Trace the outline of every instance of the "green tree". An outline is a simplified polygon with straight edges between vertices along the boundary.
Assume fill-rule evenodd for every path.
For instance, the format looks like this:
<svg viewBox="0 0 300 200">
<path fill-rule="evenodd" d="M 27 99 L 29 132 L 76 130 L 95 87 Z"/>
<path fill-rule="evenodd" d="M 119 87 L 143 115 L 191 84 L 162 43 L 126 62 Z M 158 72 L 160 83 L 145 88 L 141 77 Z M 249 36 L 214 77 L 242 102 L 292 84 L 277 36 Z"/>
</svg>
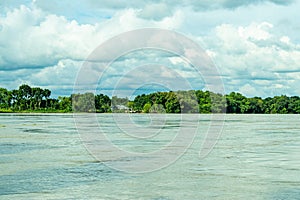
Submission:
<svg viewBox="0 0 300 200">
<path fill-rule="evenodd" d="M 43 95 L 45 99 L 46 104 L 45 102 L 45 108 L 48 108 L 48 100 L 51 95 L 51 91 L 48 89 L 44 89 L 43 91 Z"/>
<path fill-rule="evenodd" d="M 254 98 L 249 98 L 248 100 L 249 104 L 248 109 L 246 112 L 247 113 L 264 113 L 263 108 L 263 101 L 261 97 L 252 97 Z"/>
<path fill-rule="evenodd" d="M 204 91 L 198 90 L 194 93 L 196 94 L 199 110 L 199 113 L 211 113 L 212 109 L 210 94 L 210 92 L 208 91 L 202 92 Z"/>
<path fill-rule="evenodd" d="M 83 94 L 73 94 L 71 95 L 72 101 L 72 108 L 73 112 L 95 112 L 95 97 L 93 93 L 88 93 L 90 92 Z"/>
<path fill-rule="evenodd" d="M 143 108 L 146 103 L 150 103 L 150 105 L 152 105 L 151 102 L 150 97 L 149 95 L 141 94 L 143 95 L 139 95 L 135 97 L 134 102 L 134 109 L 137 111 L 143 111 Z"/>
<path fill-rule="evenodd" d="M 286 96 L 286 95 L 283 95 L 279 96 L 275 96 L 273 99 L 273 104 L 271 105 L 272 113 L 275 113 L 284 114 L 288 113 L 288 107 L 289 101 L 289 97 Z"/>
<path fill-rule="evenodd" d="M 194 91 L 192 90 L 188 91 L 180 91 L 176 92 L 176 94 L 179 100 L 181 111 L 183 113 L 198 113 L 199 111 L 199 107 L 197 97 Z"/>
<path fill-rule="evenodd" d="M 59 102 L 58 105 L 58 109 L 64 112 L 71 112 L 72 110 L 72 102 L 71 97 L 63 97 L 59 96 L 58 98 Z M 51 102 L 47 102 L 49 103 L 47 104 L 51 106 Z"/>
<path fill-rule="evenodd" d="M 103 94 L 100 94 L 95 96 L 95 105 L 96 111 L 102 113 L 111 112 L 111 101 L 109 97 L 108 96 Z"/>
<path fill-rule="evenodd" d="M 300 114 L 300 97 L 296 96 L 294 96 L 290 98 L 288 106 L 288 113 L 299 114 Z"/>
<path fill-rule="evenodd" d="M 227 107 L 227 113 L 244 113 L 248 110 L 248 106 L 249 106 L 246 100 L 246 97 L 239 93 L 232 92 L 228 95 L 226 95 Z"/>
<path fill-rule="evenodd" d="M 226 112 L 226 99 L 222 94 L 218 94 L 211 92 L 210 91 L 210 96 L 211 102 L 210 100 L 211 108 L 211 112 L 214 113 L 222 113 Z"/>
<path fill-rule="evenodd" d="M 12 92 L 4 88 L 0 88 L 0 108 L 9 109 L 11 106 L 12 96 Z"/>
<path fill-rule="evenodd" d="M 173 92 L 172 91 L 168 93 L 167 100 L 165 104 L 166 112 L 167 113 L 180 113 L 181 111 L 180 104 L 178 100 L 177 95 Z"/>
<path fill-rule="evenodd" d="M 148 111 L 148 112 L 153 113 L 165 113 L 166 112 L 164 106 L 161 104 L 156 104 L 156 103 L 152 105 Z M 145 108 L 145 107 L 147 104 L 144 106 L 144 110 Z"/>
<path fill-rule="evenodd" d="M 30 108 L 30 99 L 32 96 L 32 91 L 30 86 L 26 84 L 24 84 L 20 86 L 18 92 L 19 92 L 20 100 L 19 98 L 21 108 L 23 109 L 21 110 L 26 110 Z"/>
<path fill-rule="evenodd" d="M 134 102 L 132 101 L 128 101 L 127 106 L 133 113 L 134 110 Z"/>
<path fill-rule="evenodd" d="M 38 87 L 34 88 L 31 88 L 32 91 L 31 92 L 32 98 L 30 100 L 30 108 L 32 109 L 40 109 L 42 100 L 44 95 L 43 91 L 44 93 L 43 89 L 42 89 Z M 33 107 L 34 105 L 34 108 Z"/>
<path fill-rule="evenodd" d="M 152 105 L 150 103 L 146 103 L 143 107 L 143 112 L 145 113 L 149 113 Z"/>
</svg>

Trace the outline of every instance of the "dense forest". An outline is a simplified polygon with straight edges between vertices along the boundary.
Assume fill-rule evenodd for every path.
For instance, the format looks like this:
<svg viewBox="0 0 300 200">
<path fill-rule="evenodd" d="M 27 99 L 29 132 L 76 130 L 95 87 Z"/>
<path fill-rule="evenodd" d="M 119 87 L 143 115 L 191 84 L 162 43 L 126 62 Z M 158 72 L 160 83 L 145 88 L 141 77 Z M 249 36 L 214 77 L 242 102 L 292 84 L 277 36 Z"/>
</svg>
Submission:
<svg viewBox="0 0 300 200">
<path fill-rule="evenodd" d="M 51 94 L 50 90 L 37 87 L 30 87 L 29 85 L 23 84 L 17 89 L 11 91 L 4 88 L 0 88 L 0 112 L 89 112 L 96 112 L 103 113 L 116 112 L 159 113 L 219 113 L 223 112 L 232 113 L 255 113 L 274 114 L 276 113 L 285 114 L 289 113 L 296 114 L 300 113 L 300 98 L 297 96 L 289 97 L 285 95 L 270 97 L 267 98 L 255 97 L 248 98 L 239 93 L 233 92 L 226 95 L 219 94 L 208 91 L 194 90 L 186 91 L 154 92 L 156 93 L 138 95 L 132 101 L 127 98 L 120 98 L 116 96 L 109 98 L 109 96 L 102 94 L 84 93 L 86 94 L 73 94 L 67 97 L 50 98 Z"/>
</svg>

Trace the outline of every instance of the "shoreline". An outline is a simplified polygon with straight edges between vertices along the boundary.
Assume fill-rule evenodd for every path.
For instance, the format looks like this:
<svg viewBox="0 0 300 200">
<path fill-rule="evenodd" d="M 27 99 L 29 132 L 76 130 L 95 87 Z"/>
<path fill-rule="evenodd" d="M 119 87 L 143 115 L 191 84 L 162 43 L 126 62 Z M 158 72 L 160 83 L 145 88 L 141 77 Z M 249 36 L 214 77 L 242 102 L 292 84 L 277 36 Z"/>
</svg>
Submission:
<svg viewBox="0 0 300 200">
<path fill-rule="evenodd" d="M 29 111 L 22 111 L 18 112 L 14 111 L 10 111 L 4 112 L 5 111 L 0 111 L 0 114 L 131 114 L 129 115 L 134 114 L 168 114 L 166 115 L 172 114 L 176 115 L 185 114 L 193 115 L 197 114 L 204 115 L 211 115 L 215 114 L 226 115 L 300 115 L 297 113 L 225 113 L 227 112 L 223 113 L 141 113 L 143 112 L 138 113 L 134 113 L 118 112 L 104 112 L 106 113 L 100 112 L 41 112 L 33 111 L 35 112 Z"/>
</svg>

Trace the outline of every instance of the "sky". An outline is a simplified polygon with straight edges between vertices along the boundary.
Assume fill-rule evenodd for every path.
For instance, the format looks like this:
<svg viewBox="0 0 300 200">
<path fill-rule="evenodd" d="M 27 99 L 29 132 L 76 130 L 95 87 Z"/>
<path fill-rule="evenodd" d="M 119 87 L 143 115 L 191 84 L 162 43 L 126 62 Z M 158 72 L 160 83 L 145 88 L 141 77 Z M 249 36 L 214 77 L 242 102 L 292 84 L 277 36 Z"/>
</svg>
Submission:
<svg viewBox="0 0 300 200">
<path fill-rule="evenodd" d="M 133 0 L 129 1 L 115 0 L 79 0 L 75 1 L 67 0 L 1 0 L 0 5 L 0 87 L 15 89 L 22 84 L 51 89 L 53 97 L 69 95 L 74 91 L 74 85 L 78 85 L 78 78 L 83 71 L 90 56 L 107 41 L 112 41 L 116 37 L 130 31 L 146 28 L 164 29 L 175 32 L 193 41 L 199 45 L 214 64 L 215 70 L 222 81 L 222 89 L 225 94 L 232 91 L 239 92 L 248 97 L 258 96 L 265 97 L 285 94 L 289 96 L 300 95 L 300 11 L 300 0 L 160 0 Z M 86 75 L 85 89 L 110 95 L 133 96 L 146 91 L 189 89 L 208 89 L 205 72 L 195 70 L 195 66 L 184 57 L 162 49 L 139 49 L 120 55 L 113 54 L 122 46 L 112 42 L 111 48 L 108 52 L 115 56 L 107 67 L 99 73 L 93 74 L 100 76 L 93 79 Z M 101 68 L 92 68 L 97 71 Z"/>
</svg>

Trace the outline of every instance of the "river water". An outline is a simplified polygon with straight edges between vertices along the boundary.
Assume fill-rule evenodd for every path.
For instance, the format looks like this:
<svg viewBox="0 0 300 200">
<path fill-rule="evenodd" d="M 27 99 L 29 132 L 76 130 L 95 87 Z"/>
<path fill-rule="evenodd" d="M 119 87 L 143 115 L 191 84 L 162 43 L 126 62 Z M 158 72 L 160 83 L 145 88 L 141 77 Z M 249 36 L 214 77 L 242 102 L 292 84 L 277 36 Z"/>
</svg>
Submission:
<svg viewBox="0 0 300 200">
<path fill-rule="evenodd" d="M 85 120 L 85 125 L 81 124 L 72 114 L 0 114 L 0 199 L 148 199 L 155 200 L 188 199 L 300 199 L 300 115 L 227 115 L 223 118 L 216 118 L 212 115 L 183 115 L 101 114 L 81 115 Z M 214 147 L 210 153 L 204 157 L 198 156 L 210 132 L 222 130 Z M 210 129 L 214 120 L 218 120 L 223 129 Z M 101 129 L 103 136 L 100 141 L 95 135 L 95 128 Z M 87 139 L 86 134 L 89 130 L 93 133 Z M 159 160 L 150 160 L 156 156 L 161 156 Z M 119 153 L 111 151 L 112 147 L 119 150 Z M 95 146 L 89 146 L 88 142 L 95 142 Z M 168 147 L 168 151 L 162 151 L 163 147 Z M 188 143 L 179 143 L 183 140 L 188 140 Z M 97 127 L 92 121 L 97 119 Z M 179 140 L 176 135 L 183 135 Z M 184 125 L 188 129 L 181 129 Z M 178 143 L 171 142 L 178 139 Z M 150 153 L 156 152 L 155 156 Z"/>
</svg>

